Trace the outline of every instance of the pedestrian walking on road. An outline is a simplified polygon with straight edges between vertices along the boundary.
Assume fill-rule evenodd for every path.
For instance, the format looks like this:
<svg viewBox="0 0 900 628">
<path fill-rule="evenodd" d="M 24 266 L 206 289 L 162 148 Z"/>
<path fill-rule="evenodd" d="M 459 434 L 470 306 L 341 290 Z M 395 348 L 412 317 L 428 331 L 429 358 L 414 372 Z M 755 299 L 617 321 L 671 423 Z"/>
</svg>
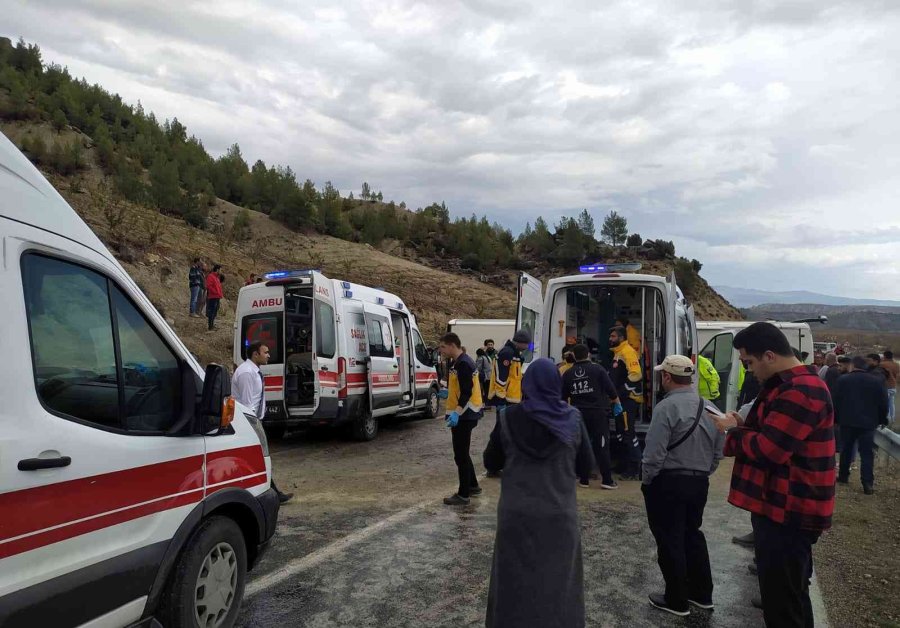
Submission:
<svg viewBox="0 0 900 628">
<path fill-rule="evenodd" d="M 613 416 L 619 416 L 624 410 L 618 398 L 616 390 L 605 368 L 591 362 L 589 348 L 585 345 L 579 344 L 574 347 L 572 352 L 575 362 L 562 376 L 562 398 L 580 411 L 590 442 L 595 461 L 598 465 L 601 473 L 601 489 L 616 490 L 618 486 L 613 478 L 610 454 L 610 433 L 607 415 L 612 403 Z M 578 477 L 580 486 L 589 487 L 590 474 Z"/>
<path fill-rule="evenodd" d="M 665 593 L 650 594 L 650 602 L 654 607 L 678 616 L 690 615 L 689 604 L 704 609 L 713 609 L 713 586 L 707 545 L 701 526 L 709 488 L 709 477 L 717 468 L 723 454 L 724 437 L 705 410 L 705 402 L 692 387 L 692 377 L 695 371 L 692 361 L 684 355 L 667 356 L 654 370 L 661 372 L 662 384 L 667 396 L 654 408 L 650 426 L 646 438 L 642 464 L 642 486 L 649 526 L 657 544 L 657 559 L 665 581 Z"/>
<path fill-rule="evenodd" d="M 236 401 L 253 411 L 261 423 L 266 413 L 264 376 L 260 368 L 268 363 L 270 355 L 269 349 L 264 343 L 256 342 L 250 344 L 247 348 L 245 361 L 235 369 L 232 379 L 232 395 Z M 293 497 L 293 493 L 284 493 L 277 488 L 273 478 L 271 485 L 281 503 L 285 503 Z"/>
<path fill-rule="evenodd" d="M 888 396 L 888 422 L 893 423 L 895 416 L 895 400 L 896 396 L 898 379 L 900 379 L 900 364 L 894 361 L 894 356 L 892 350 L 886 350 L 880 365 L 886 374 L 886 380 Z"/>
<path fill-rule="evenodd" d="M 207 299 L 206 308 L 206 313 L 208 321 L 208 330 L 212 332 L 215 328 L 214 324 L 219 310 L 220 301 L 223 297 L 223 290 L 219 273 L 221 266 L 216 264 L 206 278 Z"/>
<path fill-rule="evenodd" d="M 189 271 L 189 280 L 190 298 L 189 315 L 192 317 L 199 317 L 198 305 L 199 297 L 205 281 L 202 266 L 201 259 L 198 257 L 193 259 L 193 263 Z"/>
<path fill-rule="evenodd" d="M 444 499 L 444 504 L 452 506 L 469 504 L 471 496 L 481 495 L 482 490 L 478 483 L 470 453 L 471 435 L 483 415 L 483 405 L 481 391 L 474 361 L 469 355 L 463 352 L 459 336 L 454 333 L 447 333 L 441 338 L 440 349 L 442 354 L 453 361 L 449 374 L 447 388 L 441 391 L 446 400 L 446 424 L 451 429 L 454 460 L 458 469 L 459 483 L 457 493 Z"/>
<path fill-rule="evenodd" d="M 874 433 L 877 428 L 886 426 L 888 422 L 888 392 L 877 377 L 866 371 L 866 359 L 858 356 L 853 358 L 852 371 L 838 380 L 833 395 L 836 419 L 840 426 L 841 453 L 840 468 L 837 481 L 844 484 L 848 483 L 854 445 L 858 447 L 859 454 L 861 461 L 861 481 L 865 495 L 874 494 Z"/>
<path fill-rule="evenodd" d="M 626 340 L 626 329 L 622 327 L 614 327 L 610 330 L 609 347 L 613 352 L 612 368 L 610 374 L 617 391 L 618 397 L 625 411 L 616 418 L 616 437 L 623 460 L 621 480 L 641 480 L 639 472 L 641 457 L 641 452 L 634 425 L 639 418 L 640 410 L 643 400 L 642 372 L 637 352 Z"/>
<path fill-rule="evenodd" d="M 553 362 L 547 358 L 531 362 L 523 380 L 524 398 L 523 403 L 502 408 L 484 455 L 485 468 L 503 472 L 486 619 L 486 628 L 582 628 L 585 623 L 581 537 L 573 474 L 588 474 L 594 465 L 588 436 L 577 410 L 560 399 L 561 379 Z"/>
<path fill-rule="evenodd" d="M 720 431 L 727 431 L 724 454 L 735 458 L 728 501 L 733 505 L 751 512 L 759 583 L 766 625 L 771 628 L 806 628 L 814 625 L 809 592 L 809 580 L 812 574 L 812 547 L 823 531 L 830 528 L 834 507 L 835 457 L 834 418 L 831 398 L 815 367 L 802 364 L 794 355 L 787 338 L 772 323 L 758 322 L 737 333 L 732 343 L 763 387 L 745 422 L 738 413 L 729 412 L 724 419 L 714 419 Z"/>
</svg>

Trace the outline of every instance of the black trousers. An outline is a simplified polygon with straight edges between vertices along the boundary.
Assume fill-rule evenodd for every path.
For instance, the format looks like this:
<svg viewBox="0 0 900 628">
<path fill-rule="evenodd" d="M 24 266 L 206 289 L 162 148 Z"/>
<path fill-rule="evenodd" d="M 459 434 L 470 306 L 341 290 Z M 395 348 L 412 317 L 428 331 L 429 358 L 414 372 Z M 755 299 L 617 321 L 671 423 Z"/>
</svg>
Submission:
<svg viewBox="0 0 900 628">
<path fill-rule="evenodd" d="M 610 439 L 609 424 L 605 408 L 579 408 L 583 418 L 587 432 L 589 436 L 593 453 L 601 473 L 602 481 L 608 484 L 613 482 L 610 452 Z M 589 482 L 589 477 L 580 478 L 583 483 Z"/>
<path fill-rule="evenodd" d="M 459 483 L 458 494 L 462 497 L 469 498 L 471 489 L 479 486 L 475 472 L 474 465 L 470 455 L 471 435 L 478 422 L 460 420 L 456 427 L 451 428 L 452 441 L 454 457 L 458 470 Z"/>
<path fill-rule="evenodd" d="M 658 562 L 666 584 L 665 598 L 667 603 L 676 610 L 688 610 L 688 599 L 705 603 L 711 601 L 713 586 L 707 545 L 701 527 L 709 486 L 708 476 L 658 475 L 650 485 L 642 484 L 649 525 L 657 544 Z"/>
<path fill-rule="evenodd" d="M 853 459 L 854 449 L 858 446 L 859 455 L 861 460 L 861 477 L 862 485 L 874 486 L 874 429 L 849 426 L 840 427 L 839 439 L 842 443 L 839 470 L 839 478 L 843 480 L 849 479 L 850 469 Z"/>
<path fill-rule="evenodd" d="M 814 621 L 809 592 L 809 585 L 813 567 L 812 556 L 812 546 L 818 539 L 820 533 L 807 531 L 777 523 L 764 516 L 754 514 L 750 517 L 754 533 L 756 558 L 759 584 L 766 626 L 770 628 L 813 628 Z"/>
<path fill-rule="evenodd" d="M 639 442 L 636 435 L 635 426 L 640 410 L 638 403 L 627 396 L 623 398 L 619 397 L 625 413 L 616 416 L 616 438 L 618 446 L 619 458 L 618 466 L 624 473 L 636 475 L 640 473 L 640 467 L 642 455 Z"/>
<path fill-rule="evenodd" d="M 208 299 L 206 305 L 206 312 L 208 320 L 208 329 L 212 330 L 214 327 L 214 322 L 217 316 L 219 309 L 220 299 Z"/>
</svg>

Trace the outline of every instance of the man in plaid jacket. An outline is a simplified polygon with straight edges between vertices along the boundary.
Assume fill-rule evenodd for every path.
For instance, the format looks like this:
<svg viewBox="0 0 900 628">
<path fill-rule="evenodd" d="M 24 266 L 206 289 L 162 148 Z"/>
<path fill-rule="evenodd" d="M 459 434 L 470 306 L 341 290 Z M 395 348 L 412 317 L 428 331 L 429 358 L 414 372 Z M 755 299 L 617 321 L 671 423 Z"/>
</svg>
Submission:
<svg viewBox="0 0 900 628">
<path fill-rule="evenodd" d="M 808 589 L 812 570 L 812 547 L 822 532 L 830 527 L 834 508 L 835 462 L 834 418 L 831 396 L 815 369 L 797 360 L 784 334 L 771 323 L 758 322 L 738 333 L 732 343 L 763 387 L 745 422 L 733 411 L 717 423 L 720 430 L 726 431 L 724 454 L 735 458 L 728 502 L 751 513 L 760 590 L 766 625 L 770 627 L 813 627 L 813 618 Z"/>
</svg>

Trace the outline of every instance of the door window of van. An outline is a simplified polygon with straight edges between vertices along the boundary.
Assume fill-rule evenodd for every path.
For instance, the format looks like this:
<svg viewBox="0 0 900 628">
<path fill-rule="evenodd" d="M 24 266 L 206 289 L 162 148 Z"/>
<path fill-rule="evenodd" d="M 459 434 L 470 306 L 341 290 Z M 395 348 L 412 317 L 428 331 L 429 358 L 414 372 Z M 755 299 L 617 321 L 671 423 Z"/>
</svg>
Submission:
<svg viewBox="0 0 900 628">
<path fill-rule="evenodd" d="M 413 336 L 415 348 L 415 354 L 418 361 L 422 364 L 428 366 L 432 364 L 427 348 L 419 332 L 414 329 L 413 332 Z"/>
<path fill-rule="evenodd" d="M 317 355 L 324 358 L 330 358 L 334 357 L 336 349 L 334 309 L 329 304 L 322 301 L 316 300 L 316 307 L 315 318 Z"/>
<path fill-rule="evenodd" d="M 243 340 L 241 351 L 242 360 L 247 358 L 247 347 L 256 342 L 261 342 L 265 344 L 270 352 L 269 364 L 281 364 L 283 360 L 282 355 L 283 316 L 281 312 L 270 312 L 243 317 L 241 336 Z"/>
<path fill-rule="evenodd" d="M 691 358 L 693 353 L 692 335 L 690 325 L 686 311 L 680 307 L 676 309 L 676 319 L 678 346 L 676 351 L 685 356 Z"/>
<path fill-rule="evenodd" d="M 522 310 L 522 318 L 521 327 L 529 332 L 534 342 L 536 331 L 538 314 L 530 309 L 523 307 Z M 533 351 L 529 348 L 522 352 L 521 353 L 523 363 L 530 363 L 534 357 Z"/>
<path fill-rule="evenodd" d="M 110 429 L 157 433 L 168 429 L 176 421 L 181 400 L 181 382 L 179 361 L 136 308 L 114 284 L 98 273 L 78 265 L 34 254 L 26 254 L 22 259 L 24 294 L 38 395 L 49 411 Z"/>
<path fill-rule="evenodd" d="M 395 356 L 394 348 L 391 339 L 391 335 L 388 321 L 384 318 L 366 314 L 367 324 L 369 348 L 370 357 L 379 357 L 390 358 Z"/>
</svg>

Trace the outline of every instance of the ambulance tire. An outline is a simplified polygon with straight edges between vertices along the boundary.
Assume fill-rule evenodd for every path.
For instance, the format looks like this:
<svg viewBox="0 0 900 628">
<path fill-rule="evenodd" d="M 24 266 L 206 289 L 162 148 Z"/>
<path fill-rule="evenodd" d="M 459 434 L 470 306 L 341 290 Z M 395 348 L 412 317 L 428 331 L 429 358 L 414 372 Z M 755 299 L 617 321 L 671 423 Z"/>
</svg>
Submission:
<svg viewBox="0 0 900 628">
<path fill-rule="evenodd" d="M 378 433 L 379 425 L 378 418 L 373 417 L 367 406 L 362 408 L 359 414 L 350 425 L 349 433 L 354 440 L 361 441 L 370 441 L 375 439 Z"/>
<path fill-rule="evenodd" d="M 439 412 L 439 402 L 437 389 L 432 387 L 429 391 L 423 414 L 425 419 L 431 419 L 436 417 Z"/>
<path fill-rule="evenodd" d="M 200 588 L 201 571 L 211 564 L 220 565 L 227 571 L 228 563 L 234 561 L 234 580 L 229 597 L 231 601 L 226 613 L 215 625 L 219 628 L 232 628 L 239 612 L 246 582 L 247 558 L 245 538 L 238 524 L 230 518 L 222 516 L 214 516 L 202 522 L 183 549 L 170 577 L 170 582 L 161 602 L 160 621 L 167 628 L 202 628 L 197 619 L 195 594 Z M 205 612 L 209 612 L 207 607 L 201 607 Z M 226 582 L 225 589 L 230 588 Z"/>
<path fill-rule="evenodd" d="M 278 440 L 283 438 L 285 434 L 286 430 L 286 426 L 283 424 L 264 424 L 264 430 L 268 439 L 274 440 Z"/>
</svg>

